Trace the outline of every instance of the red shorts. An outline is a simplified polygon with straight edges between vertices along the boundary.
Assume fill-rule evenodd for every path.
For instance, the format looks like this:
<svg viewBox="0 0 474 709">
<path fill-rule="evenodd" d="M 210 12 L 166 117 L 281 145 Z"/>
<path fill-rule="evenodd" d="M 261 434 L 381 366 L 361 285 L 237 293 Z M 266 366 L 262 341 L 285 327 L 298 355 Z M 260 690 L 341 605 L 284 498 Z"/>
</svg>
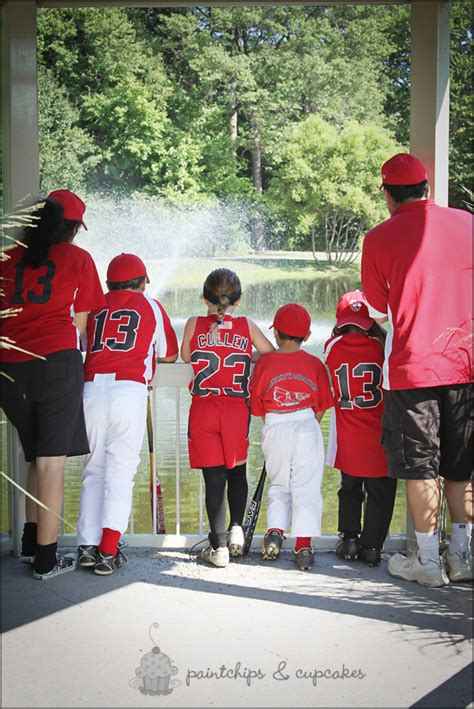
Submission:
<svg viewBox="0 0 474 709">
<path fill-rule="evenodd" d="M 250 412 L 247 399 L 224 396 L 216 397 L 193 397 L 189 413 L 188 444 L 190 467 L 195 468 L 211 467 L 223 465 L 229 469 L 234 468 L 238 462 L 246 460 L 249 443 Z"/>
</svg>

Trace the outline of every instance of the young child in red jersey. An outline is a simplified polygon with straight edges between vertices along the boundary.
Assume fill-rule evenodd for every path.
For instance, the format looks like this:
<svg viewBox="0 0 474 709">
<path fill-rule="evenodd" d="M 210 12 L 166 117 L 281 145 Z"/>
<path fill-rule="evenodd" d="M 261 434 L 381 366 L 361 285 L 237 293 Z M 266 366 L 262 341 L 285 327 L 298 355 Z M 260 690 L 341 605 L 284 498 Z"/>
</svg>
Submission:
<svg viewBox="0 0 474 709">
<path fill-rule="evenodd" d="M 381 385 L 385 331 L 368 315 L 368 308 L 362 292 L 358 290 L 344 294 L 337 305 L 336 322 L 331 339 L 326 343 L 324 357 L 333 382 L 335 407 L 330 426 L 327 463 L 341 470 L 341 486 L 339 492 L 339 531 L 342 537 L 336 548 L 336 555 L 347 560 L 362 559 L 371 567 L 380 564 L 382 547 L 388 532 L 393 512 L 396 490 L 396 480 L 388 477 L 387 466 L 381 440 L 382 430 L 383 392 Z M 361 508 L 367 496 L 363 526 L 361 534 Z"/>
<path fill-rule="evenodd" d="M 232 313 L 239 304 L 241 297 L 241 285 L 238 276 L 228 269 L 218 269 L 209 274 L 204 284 L 202 297 L 208 309 L 207 317 L 190 317 L 185 326 L 181 348 L 182 359 L 192 364 L 194 375 L 190 385 L 192 400 L 189 415 L 188 443 L 191 468 L 202 468 L 206 492 L 205 502 L 210 526 L 209 545 L 201 554 L 204 560 L 218 567 L 227 566 L 230 556 L 242 555 L 244 540 L 242 525 L 248 492 L 246 466 L 250 414 L 248 404 L 250 370 L 253 346 L 261 353 L 272 351 L 273 346 L 256 325 L 246 317 L 234 317 Z M 226 539 L 226 509 L 225 498 L 226 484 L 230 511 L 230 525 Z"/>
<path fill-rule="evenodd" d="M 132 503 L 133 482 L 139 461 L 146 423 L 147 397 L 147 384 L 152 378 L 156 362 L 174 362 L 178 355 L 178 345 L 176 336 L 164 308 L 144 292 L 148 278 L 145 264 L 135 255 L 122 253 L 110 261 L 107 272 L 106 306 L 92 311 L 89 316 L 87 330 L 87 351 L 85 367 L 84 410 L 91 454 L 85 459 L 78 524 L 79 566 L 94 568 L 94 573 L 101 575 L 112 574 L 123 562 L 124 558 L 119 549 L 120 535 L 127 529 Z"/>
<path fill-rule="evenodd" d="M 261 358 L 256 364 L 251 387 L 251 410 L 253 415 L 263 416 L 265 421 L 262 433 L 262 445 L 269 481 L 267 518 L 268 526 L 262 549 L 263 559 L 276 559 L 280 553 L 284 532 L 292 522 L 292 534 L 297 537 L 294 552 L 296 564 L 301 570 L 310 569 L 314 563 L 314 553 L 311 547 L 311 537 L 321 535 L 322 502 L 321 485 L 324 466 L 324 445 L 319 423 L 325 410 L 334 406 L 328 377 L 323 364 L 318 358 L 301 350 L 301 345 L 310 335 L 311 318 L 307 310 L 298 304 L 286 304 L 276 312 L 273 323 L 278 350 Z"/>
</svg>

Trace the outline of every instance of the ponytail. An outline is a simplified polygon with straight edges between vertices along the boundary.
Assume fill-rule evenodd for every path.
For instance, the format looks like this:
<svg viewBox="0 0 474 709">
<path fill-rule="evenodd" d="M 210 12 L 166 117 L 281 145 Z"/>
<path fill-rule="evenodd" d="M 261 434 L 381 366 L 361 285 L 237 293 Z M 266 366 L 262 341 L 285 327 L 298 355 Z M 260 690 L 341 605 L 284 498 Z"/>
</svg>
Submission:
<svg viewBox="0 0 474 709">
<path fill-rule="evenodd" d="M 236 303 L 241 298 L 241 284 L 237 274 L 229 269 L 222 268 L 215 270 L 208 275 L 203 287 L 203 295 L 206 300 L 217 306 L 217 321 L 211 324 L 210 331 L 215 339 L 218 327 L 223 320 L 226 312 L 228 308 Z"/>
<path fill-rule="evenodd" d="M 54 199 L 46 199 L 33 215 L 34 219 L 32 224 L 25 227 L 23 233 L 22 242 L 27 246 L 22 261 L 27 267 L 38 268 L 48 259 L 49 249 L 52 244 L 71 242 L 77 229 L 81 222 L 77 221 L 64 219 L 64 211 L 62 205 Z"/>
</svg>

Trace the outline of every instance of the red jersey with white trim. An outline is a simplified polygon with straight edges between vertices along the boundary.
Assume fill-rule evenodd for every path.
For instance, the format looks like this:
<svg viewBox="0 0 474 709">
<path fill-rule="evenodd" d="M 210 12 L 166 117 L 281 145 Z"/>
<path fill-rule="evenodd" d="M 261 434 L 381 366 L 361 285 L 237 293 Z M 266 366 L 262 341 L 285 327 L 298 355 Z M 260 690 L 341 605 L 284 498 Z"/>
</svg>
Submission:
<svg viewBox="0 0 474 709">
<path fill-rule="evenodd" d="M 212 315 L 196 318 L 195 329 L 190 341 L 191 359 L 194 375 L 189 387 L 192 396 L 227 396 L 249 398 L 249 381 L 252 352 L 252 343 L 248 320 L 244 317 L 236 317 L 226 314 L 215 334 L 210 332 L 211 325 L 217 321 L 217 315 Z"/>
<path fill-rule="evenodd" d="M 146 383 L 153 378 L 157 357 L 172 356 L 178 352 L 177 338 L 169 319 L 161 304 L 143 293 L 127 290 L 109 291 L 105 297 L 107 307 L 97 309 L 89 314 L 87 329 L 87 351 L 85 363 L 85 381 L 91 381 L 95 374 L 114 373 L 116 380 L 128 380 Z"/>
<path fill-rule="evenodd" d="M 8 258 L 2 265 L 2 289 L 5 293 L 0 298 L 1 309 L 17 308 L 21 311 L 12 317 L 2 318 L 2 335 L 9 338 L 27 353 L 1 348 L 2 361 L 19 362 L 34 359 L 34 355 L 45 355 L 68 349 L 79 349 L 79 334 L 73 319 L 75 313 L 88 312 L 105 304 L 103 292 L 93 259 L 87 251 L 70 243 L 53 244 L 49 249 L 48 256 L 43 265 L 36 269 L 26 266 L 21 262 L 25 252 L 25 247 L 17 246 L 7 252 Z"/>
<path fill-rule="evenodd" d="M 364 477 L 382 477 L 387 475 L 387 465 L 381 440 L 382 432 L 383 392 L 381 386 L 383 357 L 382 346 L 379 341 L 361 332 L 334 336 L 326 343 L 324 357 L 331 376 L 334 393 L 335 412 L 331 418 L 327 451 L 327 463 L 349 475 Z"/>
<path fill-rule="evenodd" d="M 367 233 L 364 241 L 362 259 L 362 288 L 369 304 L 369 312 L 372 317 L 388 316 L 390 327 L 386 342 L 383 387 L 395 390 L 467 383 L 471 381 L 472 363 L 472 247 L 473 216 L 465 211 L 437 206 L 432 200 L 417 200 L 400 205 L 391 217 Z"/>
<path fill-rule="evenodd" d="M 264 354 L 256 364 L 251 383 L 251 414 L 258 416 L 262 416 L 268 413 L 287 413 L 303 409 L 312 408 L 315 413 L 324 411 L 334 405 L 327 373 L 323 364 L 317 357 L 302 350 L 289 353 L 275 352 Z"/>
</svg>

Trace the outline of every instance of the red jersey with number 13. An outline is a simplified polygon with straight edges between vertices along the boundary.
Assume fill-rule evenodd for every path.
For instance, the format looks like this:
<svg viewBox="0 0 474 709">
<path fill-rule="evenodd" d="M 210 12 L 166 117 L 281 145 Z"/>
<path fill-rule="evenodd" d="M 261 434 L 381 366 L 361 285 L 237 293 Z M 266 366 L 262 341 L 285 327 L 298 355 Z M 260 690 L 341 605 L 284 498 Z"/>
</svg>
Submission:
<svg viewBox="0 0 474 709">
<path fill-rule="evenodd" d="M 383 356 L 382 346 L 379 341 L 360 332 L 335 336 L 326 343 L 324 356 L 333 383 L 335 407 L 330 423 L 327 457 L 327 463 L 349 475 L 364 477 L 382 477 L 387 475 L 387 466 L 381 439 L 382 432 L 383 392 L 381 387 Z"/>
<path fill-rule="evenodd" d="M 249 381 L 252 351 L 252 344 L 249 326 L 247 318 L 226 315 L 215 333 L 210 331 L 211 325 L 217 321 L 217 315 L 196 318 L 195 329 L 190 341 L 191 359 L 194 375 L 189 386 L 192 396 L 228 396 L 244 398 L 249 398 Z"/>
<path fill-rule="evenodd" d="M 151 380 L 153 376 L 157 357 L 167 357 L 177 353 L 178 347 L 176 336 L 168 316 L 160 303 L 142 293 L 128 290 L 119 290 L 106 293 L 107 307 L 95 310 L 89 314 L 87 329 L 87 352 L 85 364 L 85 381 L 91 381 L 95 374 L 115 374 L 115 380 L 129 380 L 145 383 Z"/>
</svg>

